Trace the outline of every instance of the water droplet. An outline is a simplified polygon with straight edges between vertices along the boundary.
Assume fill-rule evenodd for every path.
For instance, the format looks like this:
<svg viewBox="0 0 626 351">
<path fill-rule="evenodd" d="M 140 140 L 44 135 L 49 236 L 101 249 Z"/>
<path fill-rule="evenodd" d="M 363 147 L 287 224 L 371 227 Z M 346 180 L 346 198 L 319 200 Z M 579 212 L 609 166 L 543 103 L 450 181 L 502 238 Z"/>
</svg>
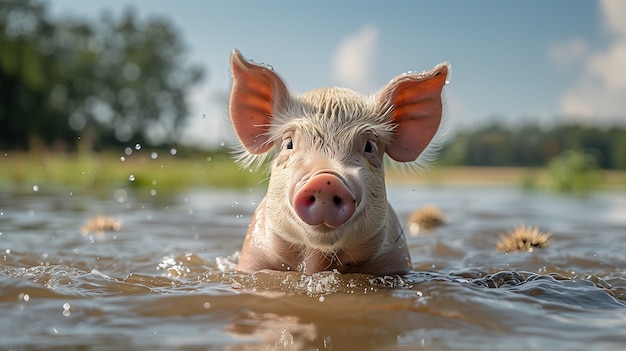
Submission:
<svg viewBox="0 0 626 351">
<path fill-rule="evenodd" d="M 132 173 L 129 177 L 129 181 L 134 182 L 136 178 L 135 177 Z"/>
<path fill-rule="evenodd" d="M 209 309 L 211 306 L 210 302 L 206 302 L 203 304 L 203 308 L 205 309 Z"/>
<path fill-rule="evenodd" d="M 117 189 L 114 193 L 114 197 L 119 203 L 123 203 L 126 201 L 127 197 L 127 192 L 123 189 Z"/>
<path fill-rule="evenodd" d="M 37 185 L 33 185 L 32 189 L 33 189 L 34 192 L 38 192 L 39 190 L 39 186 Z"/>
<path fill-rule="evenodd" d="M 11 250 L 10 249 L 6 249 L 5 252 L 6 254 L 10 254 L 11 252 Z"/>
<path fill-rule="evenodd" d="M 156 185 L 157 184 L 157 180 L 153 180 L 152 183 L 152 185 Z"/>
<path fill-rule="evenodd" d="M 121 162 L 123 162 L 127 159 L 123 156 L 121 156 L 120 159 Z"/>
<path fill-rule="evenodd" d="M 170 149 L 170 154 L 173 156 L 177 154 L 177 149 L 173 148 Z"/>
<path fill-rule="evenodd" d="M 152 220 L 152 218 L 153 218 L 151 214 L 148 214 L 146 217 L 147 220 Z"/>
<path fill-rule="evenodd" d="M 152 152 L 151 154 L 151 158 L 153 159 L 157 159 L 158 157 L 158 153 L 156 152 Z"/>
<path fill-rule="evenodd" d="M 153 196 L 154 196 L 158 193 L 157 192 L 155 189 L 151 189 L 153 190 L 150 190 L 150 194 Z"/>
<path fill-rule="evenodd" d="M 212 160 L 211 156 L 209 156 L 206 158 L 208 162 L 211 162 Z"/>
<path fill-rule="evenodd" d="M 320 296 L 319 299 L 320 302 L 324 302 L 325 298 L 324 296 Z"/>
<path fill-rule="evenodd" d="M 132 154 L 133 153 L 132 148 L 128 147 L 126 147 L 125 150 L 125 154 L 128 156 Z"/>
<path fill-rule="evenodd" d="M 140 143 L 137 143 L 135 146 L 135 150 L 141 150 L 142 146 Z"/>
<path fill-rule="evenodd" d="M 220 147 L 224 147 L 225 145 L 226 144 L 222 141 L 221 143 L 220 141 Z"/>
<path fill-rule="evenodd" d="M 71 307 L 69 303 L 64 303 L 62 307 L 63 307 L 63 315 L 66 316 L 66 317 L 70 315 L 70 309 Z"/>
</svg>

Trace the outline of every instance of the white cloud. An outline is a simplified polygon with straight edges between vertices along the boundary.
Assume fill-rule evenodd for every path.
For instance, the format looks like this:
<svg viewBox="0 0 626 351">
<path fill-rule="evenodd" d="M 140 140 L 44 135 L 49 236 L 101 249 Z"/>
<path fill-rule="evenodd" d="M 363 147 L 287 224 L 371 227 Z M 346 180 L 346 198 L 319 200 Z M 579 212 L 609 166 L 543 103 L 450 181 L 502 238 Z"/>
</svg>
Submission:
<svg viewBox="0 0 626 351">
<path fill-rule="evenodd" d="M 564 43 L 553 47 L 549 53 L 554 62 L 558 64 L 564 62 L 562 57 L 568 49 L 583 59 L 581 69 L 577 82 L 574 86 L 563 94 L 560 108 L 562 113 L 577 119 L 582 122 L 605 123 L 610 121 L 614 122 L 620 120 L 623 124 L 626 114 L 626 2 L 619 0 L 600 0 L 599 4 L 608 41 L 608 45 L 604 49 L 595 50 L 584 48 L 583 52 L 576 52 L 581 50 L 580 44 Z"/>
<path fill-rule="evenodd" d="M 605 20 L 605 24 L 607 28 L 610 32 L 615 32 L 623 34 L 621 35 L 626 35 L 626 2 L 619 0 L 600 0 L 600 4 L 603 16 Z"/>
<path fill-rule="evenodd" d="M 551 60 L 556 64 L 564 68 L 571 68 L 575 64 L 580 62 L 584 57 L 587 51 L 587 42 L 581 38 L 575 38 L 569 41 L 555 44 L 550 48 L 548 53 Z"/>
<path fill-rule="evenodd" d="M 371 74 L 375 60 L 379 34 L 377 27 L 370 25 L 366 25 L 356 33 L 347 37 L 340 42 L 335 52 L 333 63 L 333 78 L 339 83 L 366 93 L 372 89 L 372 79 Z"/>
</svg>

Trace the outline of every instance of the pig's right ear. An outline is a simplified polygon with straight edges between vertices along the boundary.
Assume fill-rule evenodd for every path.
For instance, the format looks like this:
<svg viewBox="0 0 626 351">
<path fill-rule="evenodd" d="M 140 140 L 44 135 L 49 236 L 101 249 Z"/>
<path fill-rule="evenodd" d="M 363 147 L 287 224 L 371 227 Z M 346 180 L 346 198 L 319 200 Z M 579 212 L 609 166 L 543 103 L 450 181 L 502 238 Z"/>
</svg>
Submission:
<svg viewBox="0 0 626 351">
<path fill-rule="evenodd" d="M 430 71 L 421 73 L 409 73 L 393 79 L 380 93 L 378 102 L 381 113 L 390 113 L 391 121 L 395 125 L 393 140 L 387 147 L 386 151 L 390 157 L 399 162 L 410 162 L 415 161 L 431 142 L 440 126 L 443 108 L 441 95 L 443 87 L 446 83 L 449 67 L 445 62 L 437 66 Z"/>
<path fill-rule="evenodd" d="M 284 82 L 271 68 L 251 63 L 246 60 L 238 50 L 234 50 L 231 56 L 231 67 L 233 79 L 233 84 L 230 98 L 229 111 L 232 123 L 238 137 L 248 152 L 252 154 L 261 154 L 267 152 L 272 146 L 268 141 L 270 136 L 268 132 L 271 124 L 271 116 L 285 107 L 289 99 L 289 92 Z"/>
</svg>

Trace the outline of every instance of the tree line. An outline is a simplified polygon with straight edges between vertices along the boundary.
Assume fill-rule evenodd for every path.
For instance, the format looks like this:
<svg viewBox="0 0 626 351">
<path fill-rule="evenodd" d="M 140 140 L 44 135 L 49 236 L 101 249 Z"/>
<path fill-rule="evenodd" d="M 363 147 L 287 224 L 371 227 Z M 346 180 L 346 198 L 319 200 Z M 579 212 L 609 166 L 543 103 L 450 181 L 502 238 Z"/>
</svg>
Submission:
<svg viewBox="0 0 626 351">
<path fill-rule="evenodd" d="M 189 90 L 203 78 L 205 72 L 201 67 L 188 63 L 185 56 L 186 48 L 178 32 L 169 21 L 159 18 L 139 19 L 130 8 L 118 17 L 106 12 L 96 21 L 76 18 L 55 19 L 49 15 L 46 3 L 33 0 L 0 0 L 0 149 L 16 149 L 51 148 L 61 150 L 72 150 L 82 145 L 92 150 L 127 142 L 155 145 L 176 141 L 188 115 L 188 104 L 186 100 Z"/>
<path fill-rule="evenodd" d="M 611 128 L 588 127 L 571 124 L 556 125 L 548 129 L 544 129 L 537 125 L 525 125 L 514 128 L 506 127 L 493 123 L 472 131 L 459 133 L 450 140 L 442 150 L 440 160 L 441 164 L 456 165 L 481 166 L 526 166 L 535 167 L 544 166 L 555 157 L 565 152 L 574 151 L 583 153 L 594 158 L 598 166 L 605 169 L 626 169 L 626 126 L 615 126 Z"/>
</svg>

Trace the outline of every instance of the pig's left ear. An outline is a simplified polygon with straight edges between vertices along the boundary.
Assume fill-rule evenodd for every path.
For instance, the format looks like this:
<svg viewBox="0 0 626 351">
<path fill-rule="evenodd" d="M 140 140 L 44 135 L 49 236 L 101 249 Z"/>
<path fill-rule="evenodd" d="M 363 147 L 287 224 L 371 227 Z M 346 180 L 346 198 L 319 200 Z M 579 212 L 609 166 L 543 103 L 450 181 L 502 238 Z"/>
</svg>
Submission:
<svg viewBox="0 0 626 351">
<path fill-rule="evenodd" d="M 386 149 L 387 154 L 396 161 L 403 162 L 415 161 L 431 142 L 440 125 L 442 116 L 442 102 L 441 93 L 446 82 L 449 69 L 448 65 L 444 63 L 437 66 L 431 71 L 420 73 L 411 73 L 400 76 L 392 80 L 381 92 L 378 98 L 378 102 L 381 113 L 389 113 L 395 126 L 393 139 Z"/>
<path fill-rule="evenodd" d="M 254 64 L 246 61 L 239 51 L 234 50 L 231 56 L 231 67 L 233 78 L 233 84 L 230 99 L 229 113 L 236 133 L 246 150 L 251 154 L 261 154 L 266 152 L 273 146 L 267 142 L 269 137 L 268 133 L 272 116 L 285 107 L 289 99 L 289 92 L 283 80 L 272 70 L 268 67 Z"/>
</svg>

